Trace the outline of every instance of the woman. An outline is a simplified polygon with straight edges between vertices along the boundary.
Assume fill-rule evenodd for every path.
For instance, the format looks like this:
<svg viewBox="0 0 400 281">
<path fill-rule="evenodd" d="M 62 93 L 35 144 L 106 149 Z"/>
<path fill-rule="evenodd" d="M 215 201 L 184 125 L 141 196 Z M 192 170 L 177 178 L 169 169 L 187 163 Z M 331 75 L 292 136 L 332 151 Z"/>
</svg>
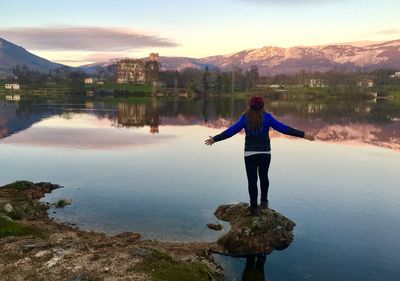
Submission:
<svg viewBox="0 0 400 281">
<path fill-rule="evenodd" d="M 268 190 L 269 186 L 268 173 L 271 158 L 271 154 L 269 132 L 270 127 L 284 134 L 290 135 L 303 138 L 310 140 L 314 140 L 313 136 L 305 132 L 290 127 L 278 121 L 269 113 L 265 112 L 264 107 L 264 101 L 260 96 L 255 96 L 250 99 L 248 108 L 238 121 L 226 130 L 220 134 L 210 138 L 205 141 L 205 145 L 211 145 L 216 142 L 224 140 L 231 137 L 239 132 L 244 128 L 246 133 L 244 154 L 246 171 L 248 182 L 248 189 L 250 197 L 251 215 L 259 215 L 259 211 L 257 205 L 258 190 L 257 185 L 257 178 L 260 177 L 261 197 L 261 208 L 268 208 Z"/>
</svg>

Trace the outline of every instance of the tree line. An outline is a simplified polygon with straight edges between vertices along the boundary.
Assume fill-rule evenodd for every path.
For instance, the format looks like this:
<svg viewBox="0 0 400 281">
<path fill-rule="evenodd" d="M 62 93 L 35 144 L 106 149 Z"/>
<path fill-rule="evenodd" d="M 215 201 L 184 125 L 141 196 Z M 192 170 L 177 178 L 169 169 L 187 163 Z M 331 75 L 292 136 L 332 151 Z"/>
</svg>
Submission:
<svg viewBox="0 0 400 281">
<path fill-rule="evenodd" d="M 250 91 L 258 86 L 275 84 L 287 87 L 308 87 L 311 79 L 318 79 L 324 82 L 327 87 L 340 87 L 350 89 L 356 87 L 358 82 L 363 79 L 369 79 L 374 81 L 375 87 L 400 87 L 400 78 L 394 79 L 389 76 L 397 71 L 394 69 L 380 69 L 368 71 L 348 71 L 340 69 L 333 69 L 326 72 L 310 72 L 303 70 L 293 74 L 279 74 L 267 76 L 260 75 L 257 65 L 253 65 L 247 69 L 243 69 L 239 67 L 235 67 L 230 71 L 222 71 L 217 68 L 207 66 L 203 69 L 195 68 L 186 68 L 180 71 L 174 70 L 160 71 L 158 77 L 159 81 L 169 88 L 180 88 L 207 92 L 211 91 L 229 93 Z M 83 85 L 83 79 L 89 75 L 78 68 L 64 67 L 52 70 L 46 73 L 33 70 L 24 65 L 16 65 L 12 71 L 12 76 L 8 77 L 8 81 L 16 81 L 25 85 L 39 85 L 49 82 L 67 83 L 73 86 L 80 87 Z M 111 80 L 115 79 L 115 67 L 111 65 L 104 68 L 99 66 L 92 76 L 106 80 Z"/>
</svg>

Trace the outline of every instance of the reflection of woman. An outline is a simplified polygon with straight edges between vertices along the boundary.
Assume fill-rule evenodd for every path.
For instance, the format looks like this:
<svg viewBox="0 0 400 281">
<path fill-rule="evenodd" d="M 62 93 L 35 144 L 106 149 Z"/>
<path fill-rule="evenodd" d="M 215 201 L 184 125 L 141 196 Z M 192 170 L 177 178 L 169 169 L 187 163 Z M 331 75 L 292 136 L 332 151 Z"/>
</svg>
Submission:
<svg viewBox="0 0 400 281">
<path fill-rule="evenodd" d="M 242 281 L 265 281 L 265 276 L 264 267 L 266 259 L 266 256 L 261 256 L 259 257 L 247 257 L 246 260 L 246 264 L 242 277 Z"/>
<path fill-rule="evenodd" d="M 278 121 L 269 113 L 265 112 L 263 99 L 258 96 L 250 98 L 249 107 L 237 122 L 227 129 L 218 135 L 211 137 L 205 141 L 205 145 L 211 145 L 216 142 L 224 140 L 233 136 L 244 128 L 246 133 L 244 154 L 245 158 L 246 173 L 248 180 L 248 189 L 250 197 L 251 215 L 259 215 L 259 211 L 257 207 L 257 200 L 258 194 L 257 181 L 258 177 L 260 178 L 261 196 L 261 208 L 268 208 L 268 190 L 269 186 L 268 173 L 271 158 L 270 147 L 269 129 L 270 127 L 284 134 L 290 135 L 303 138 L 310 140 L 314 140 L 313 136 L 304 132 L 290 127 Z"/>
</svg>

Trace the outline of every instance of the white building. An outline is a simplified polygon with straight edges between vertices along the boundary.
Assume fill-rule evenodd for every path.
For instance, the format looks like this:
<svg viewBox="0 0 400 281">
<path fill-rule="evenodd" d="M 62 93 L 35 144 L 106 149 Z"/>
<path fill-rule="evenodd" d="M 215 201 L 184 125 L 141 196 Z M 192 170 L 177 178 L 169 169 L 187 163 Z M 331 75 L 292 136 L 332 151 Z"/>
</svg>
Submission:
<svg viewBox="0 0 400 281">
<path fill-rule="evenodd" d="M 311 88 L 322 88 L 326 87 L 325 81 L 321 79 L 310 79 L 309 86 Z"/>
<path fill-rule="evenodd" d="M 104 85 L 105 82 L 102 80 L 98 80 L 100 81 L 96 81 L 96 84 L 100 85 Z"/>
<path fill-rule="evenodd" d="M 84 83 L 87 84 L 93 84 L 94 83 L 94 79 L 92 77 L 88 77 L 84 79 Z"/>
<path fill-rule="evenodd" d="M 8 95 L 5 97 L 6 101 L 19 101 L 21 100 L 21 96 L 19 95 Z"/>
<path fill-rule="evenodd" d="M 360 87 L 367 88 L 372 88 L 374 85 L 374 81 L 369 79 L 363 79 L 361 80 L 356 84 Z"/>
<path fill-rule="evenodd" d="M 20 85 L 17 83 L 7 83 L 9 84 L 5 84 L 5 89 L 14 90 L 20 90 Z"/>
<path fill-rule="evenodd" d="M 269 85 L 270 88 L 275 89 L 279 89 L 284 88 L 284 86 L 279 84 L 273 84 Z"/>
</svg>

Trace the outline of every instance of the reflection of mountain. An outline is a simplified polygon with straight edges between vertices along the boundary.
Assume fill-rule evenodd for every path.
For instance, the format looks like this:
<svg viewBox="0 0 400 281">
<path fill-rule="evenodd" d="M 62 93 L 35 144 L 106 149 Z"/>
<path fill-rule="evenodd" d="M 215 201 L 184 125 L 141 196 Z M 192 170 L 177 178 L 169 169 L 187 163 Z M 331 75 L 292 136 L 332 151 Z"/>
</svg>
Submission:
<svg viewBox="0 0 400 281">
<path fill-rule="evenodd" d="M 0 139 L 4 138 L 10 135 L 26 129 L 45 118 L 49 114 L 39 110 L 35 112 L 28 110 L 27 112 L 23 110 L 23 106 L 18 106 L 17 104 L 13 104 L 7 103 L 0 101 Z"/>
<path fill-rule="evenodd" d="M 199 125 L 220 129 L 226 128 L 240 116 L 246 106 L 246 101 L 241 99 L 204 100 L 196 101 L 161 99 L 154 99 L 147 102 L 137 103 L 119 102 L 115 104 L 105 104 L 101 102 L 80 103 L 73 106 L 66 107 L 51 105 L 38 105 L 21 103 L 19 105 L 0 103 L 0 136 L 3 138 L 25 129 L 48 116 L 61 115 L 67 118 L 69 113 L 82 112 L 95 116 L 99 119 L 109 119 L 116 127 L 141 127 L 148 126 L 150 133 L 162 132 L 160 125 L 171 125 L 176 126 Z M 400 150 L 400 134 L 399 111 L 397 106 L 387 102 L 355 101 L 308 101 L 274 100 L 268 102 L 267 108 L 280 120 L 294 127 L 315 132 L 319 140 L 323 141 L 363 143 Z M 272 131 L 270 136 L 279 136 L 276 132 Z"/>
</svg>

